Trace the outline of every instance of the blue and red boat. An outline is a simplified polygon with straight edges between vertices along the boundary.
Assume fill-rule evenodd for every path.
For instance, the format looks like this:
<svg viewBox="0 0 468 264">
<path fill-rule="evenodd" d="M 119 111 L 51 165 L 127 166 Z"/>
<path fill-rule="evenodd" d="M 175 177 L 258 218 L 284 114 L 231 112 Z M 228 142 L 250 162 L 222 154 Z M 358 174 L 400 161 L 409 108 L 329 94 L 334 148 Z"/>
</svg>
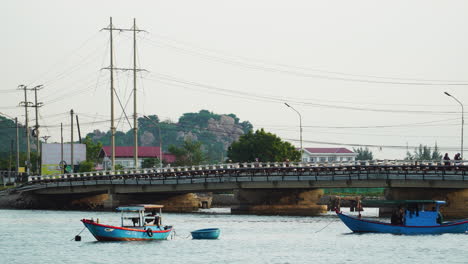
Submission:
<svg viewBox="0 0 468 264">
<path fill-rule="evenodd" d="M 141 241 L 164 240 L 169 237 L 173 230 L 172 226 L 164 226 L 161 224 L 162 220 L 162 205 L 142 204 L 144 205 L 135 205 L 118 207 L 117 210 L 121 212 L 121 226 L 108 225 L 99 223 L 99 220 L 94 221 L 93 219 L 83 219 L 81 220 L 85 226 L 98 241 Z"/>
<path fill-rule="evenodd" d="M 390 201 L 398 205 L 398 209 L 393 211 L 390 223 L 365 219 L 361 219 L 360 215 L 356 217 L 344 214 L 337 209 L 336 212 L 339 217 L 348 228 L 357 233 L 363 233 L 367 232 L 380 233 L 403 234 L 408 235 L 431 234 L 458 233 L 464 233 L 468 232 L 468 219 L 449 222 L 444 222 L 441 214 L 439 210 L 441 205 L 445 204 L 445 201 L 423 200 L 407 200 L 403 201 Z M 428 204 L 434 205 L 432 210 L 426 211 L 424 206 Z"/>
</svg>

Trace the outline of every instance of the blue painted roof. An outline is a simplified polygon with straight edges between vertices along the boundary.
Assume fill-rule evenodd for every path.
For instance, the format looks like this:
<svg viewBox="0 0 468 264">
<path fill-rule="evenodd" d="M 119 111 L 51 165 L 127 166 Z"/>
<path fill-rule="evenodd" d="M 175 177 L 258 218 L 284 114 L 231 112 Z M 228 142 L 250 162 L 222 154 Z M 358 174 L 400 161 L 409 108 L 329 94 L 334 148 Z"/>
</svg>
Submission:
<svg viewBox="0 0 468 264">
<path fill-rule="evenodd" d="M 138 205 L 120 206 L 115 210 L 119 211 L 144 211 L 147 209 L 158 209 L 163 208 L 163 205 L 144 204 L 136 204 Z"/>
</svg>

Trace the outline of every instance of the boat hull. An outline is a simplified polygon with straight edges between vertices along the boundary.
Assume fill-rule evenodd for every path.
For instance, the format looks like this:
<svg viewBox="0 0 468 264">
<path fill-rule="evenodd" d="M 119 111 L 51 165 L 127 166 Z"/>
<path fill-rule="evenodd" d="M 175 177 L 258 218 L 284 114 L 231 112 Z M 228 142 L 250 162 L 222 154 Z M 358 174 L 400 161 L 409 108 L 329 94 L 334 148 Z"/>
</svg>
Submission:
<svg viewBox="0 0 468 264">
<path fill-rule="evenodd" d="M 170 235 L 173 229 L 171 228 L 166 229 L 151 226 L 146 229 L 139 229 L 133 228 L 119 227 L 108 225 L 99 224 L 91 220 L 86 219 L 82 219 L 83 224 L 98 241 L 143 241 L 162 240 L 166 240 Z M 148 231 L 149 228 L 152 231 Z"/>
<path fill-rule="evenodd" d="M 432 226 L 414 226 L 394 225 L 377 221 L 362 219 L 350 216 L 337 212 L 337 214 L 346 226 L 354 232 L 359 233 L 369 232 L 374 233 L 380 233 L 403 234 L 407 235 L 430 234 L 458 233 L 464 233 L 468 231 L 468 220 L 463 220 L 455 222 L 445 223 L 440 225 Z"/>
</svg>

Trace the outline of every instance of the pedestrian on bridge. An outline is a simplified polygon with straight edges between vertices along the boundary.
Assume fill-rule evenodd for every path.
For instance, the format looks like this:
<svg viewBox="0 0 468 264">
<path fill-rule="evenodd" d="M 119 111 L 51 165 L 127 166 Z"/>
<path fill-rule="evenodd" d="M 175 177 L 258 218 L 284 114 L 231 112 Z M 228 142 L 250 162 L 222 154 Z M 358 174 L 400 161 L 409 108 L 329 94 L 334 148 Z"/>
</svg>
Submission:
<svg viewBox="0 0 468 264">
<path fill-rule="evenodd" d="M 450 159 L 447 152 L 446 154 L 445 152 L 444 158 L 443 156 L 444 164 L 444 165 L 448 166 L 452 164 L 450 164 Z"/>
</svg>

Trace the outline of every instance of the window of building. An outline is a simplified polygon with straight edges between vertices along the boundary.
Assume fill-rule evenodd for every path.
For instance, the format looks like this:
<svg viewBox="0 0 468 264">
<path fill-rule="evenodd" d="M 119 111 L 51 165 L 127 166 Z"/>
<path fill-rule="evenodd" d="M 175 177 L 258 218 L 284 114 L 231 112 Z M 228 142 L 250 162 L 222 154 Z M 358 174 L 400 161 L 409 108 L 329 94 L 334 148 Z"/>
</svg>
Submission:
<svg viewBox="0 0 468 264">
<path fill-rule="evenodd" d="M 319 160 L 321 162 L 326 162 L 327 158 L 325 157 L 320 157 Z"/>
</svg>

